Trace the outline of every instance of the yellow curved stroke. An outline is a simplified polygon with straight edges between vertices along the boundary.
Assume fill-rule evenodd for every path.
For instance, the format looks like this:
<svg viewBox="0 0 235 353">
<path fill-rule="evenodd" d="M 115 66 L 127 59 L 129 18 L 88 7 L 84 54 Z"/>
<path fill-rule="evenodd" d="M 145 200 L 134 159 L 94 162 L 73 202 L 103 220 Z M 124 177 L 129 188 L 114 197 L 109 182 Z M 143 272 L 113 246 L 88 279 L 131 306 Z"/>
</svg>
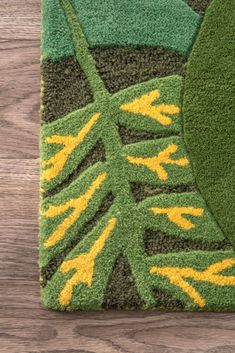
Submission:
<svg viewBox="0 0 235 353">
<path fill-rule="evenodd" d="M 92 117 L 76 136 L 67 135 L 63 136 L 59 135 L 54 135 L 46 138 L 46 142 L 49 144 L 60 144 L 65 146 L 52 157 L 47 160 L 42 162 L 42 167 L 51 166 L 42 172 L 41 179 L 49 181 L 57 176 L 63 168 L 68 158 L 76 147 L 81 144 L 93 126 L 97 121 L 100 116 L 100 113 L 95 113 Z"/>
<path fill-rule="evenodd" d="M 235 259 L 226 259 L 211 265 L 205 270 L 201 272 L 190 268 L 166 267 L 159 267 L 155 266 L 150 269 L 150 273 L 157 274 L 168 277 L 171 283 L 179 287 L 200 307 L 204 307 L 206 303 L 204 298 L 200 295 L 194 287 L 187 282 L 184 278 L 192 279 L 198 281 L 202 281 L 211 283 L 220 286 L 231 285 L 235 285 L 235 276 L 225 276 L 217 273 L 232 267 L 235 263 Z"/>
<path fill-rule="evenodd" d="M 152 171 L 156 173 L 160 180 L 167 180 L 168 178 L 168 174 L 166 170 L 164 169 L 162 165 L 167 164 L 175 165 L 183 167 L 189 164 L 189 160 L 186 157 L 174 160 L 170 158 L 170 155 L 176 152 L 178 148 L 179 147 L 175 144 L 170 144 L 162 151 L 156 156 L 154 157 L 150 157 L 144 158 L 140 157 L 128 156 L 127 158 L 130 163 L 138 165 L 143 165 L 145 166 Z"/>
<path fill-rule="evenodd" d="M 166 214 L 169 220 L 174 223 L 176 224 L 180 227 L 188 230 L 195 227 L 195 224 L 193 223 L 189 220 L 183 217 L 182 215 L 193 215 L 191 216 L 199 217 L 203 215 L 204 211 L 202 208 L 186 207 L 175 207 L 163 208 L 155 207 L 150 209 L 154 214 L 155 215 L 162 214 Z"/>
<path fill-rule="evenodd" d="M 157 121 L 162 125 L 169 125 L 172 123 L 172 119 L 165 114 L 171 115 L 180 113 L 180 109 L 178 106 L 171 104 L 163 104 L 153 105 L 154 100 L 158 99 L 160 96 L 160 90 L 154 90 L 149 93 L 137 98 L 131 102 L 127 103 L 121 105 L 121 109 L 132 113 L 147 116 Z"/>
<path fill-rule="evenodd" d="M 68 280 L 60 294 L 59 301 L 61 305 L 67 305 L 70 303 L 74 286 L 75 286 L 81 283 L 85 283 L 89 287 L 93 286 L 92 285 L 95 263 L 95 259 L 104 247 L 106 241 L 115 227 L 117 221 L 115 217 L 109 220 L 107 225 L 99 237 L 94 243 L 89 252 L 81 254 L 74 259 L 65 261 L 61 264 L 60 271 L 66 273 L 72 270 L 76 271 L 72 277 Z"/>
<path fill-rule="evenodd" d="M 66 232 L 75 222 L 80 216 L 83 211 L 85 211 L 88 206 L 89 202 L 94 194 L 104 181 L 106 179 L 107 173 L 103 173 L 98 176 L 92 183 L 91 185 L 85 193 L 77 198 L 70 200 L 64 204 L 56 206 L 50 206 L 48 210 L 40 213 L 45 217 L 52 218 L 65 213 L 68 209 L 72 208 L 73 212 L 61 223 L 59 225 L 51 235 L 44 243 L 44 245 L 46 248 L 54 246 L 55 244 L 63 238 Z"/>
</svg>

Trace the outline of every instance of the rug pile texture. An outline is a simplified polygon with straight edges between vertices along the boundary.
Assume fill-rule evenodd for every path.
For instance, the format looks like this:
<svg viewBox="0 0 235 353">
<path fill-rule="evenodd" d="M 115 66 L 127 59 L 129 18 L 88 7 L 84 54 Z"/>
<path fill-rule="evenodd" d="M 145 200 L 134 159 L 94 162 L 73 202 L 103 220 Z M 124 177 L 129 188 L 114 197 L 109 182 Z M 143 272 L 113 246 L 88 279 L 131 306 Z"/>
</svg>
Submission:
<svg viewBox="0 0 235 353">
<path fill-rule="evenodd" d="M 235 46 L 235 0 L 42 0 L 41 93 L 41 182 L 39 258 L 42 303 L 46 306 L 58 310 L 137 309 L 226 311 L 235 309 L 235 191 L 234 174 L 235 135 L 234 102 L 235 72 L 234 58 Z"/>
</svg>

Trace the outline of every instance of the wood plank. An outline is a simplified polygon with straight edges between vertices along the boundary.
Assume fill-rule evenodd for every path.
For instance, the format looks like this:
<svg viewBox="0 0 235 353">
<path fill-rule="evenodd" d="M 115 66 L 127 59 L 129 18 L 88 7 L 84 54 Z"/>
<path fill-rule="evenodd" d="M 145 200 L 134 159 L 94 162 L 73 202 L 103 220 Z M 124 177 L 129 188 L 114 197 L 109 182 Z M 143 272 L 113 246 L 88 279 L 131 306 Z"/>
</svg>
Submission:
<svg viewBox="0 0 235 353">
<path fill-rule="evenodd" d="M 20 278 L 38 280 L 38 275 L 37 256 L 38 212 L 39 166 L 37 161 L 31 160 L 13 160 L 5 159 L 0 161 L 0 259 L 0 278 Z"/>
<path fill-rule="evenodd" d="M 30 352 L 93 352 L 124 353 L 128 352 L 139 353 L 160 353 L 164 352 L 171 353 L 233 353 L 235 348 L 235 338 L 234 334 L 235 325 L 234 316 L 230 314 L 198 313 L 182 313 L 134 312 L 115 312 L 111 311 L 97 312 L 59 313 L 42 308 L 38 301 L 38 284 L 27 281 L 13 281 L 11 289 L 8 281 L 3 281 L 5 301 L 5 305 L 0 311 L 1 352 L 23 353 Z M 2 296 L 0 289 L 0 301 Z"/>
<path fill-rule="evenodd" d="M 25 1 L 15 0 L 7 1 L 9 0 L 1 0 L 0 13 L 0 41 L 5 40 L 12 40 L 14 39 L 23 40 L 27 39 L 32 40 L 38 40 L 40 36 L 40 0 L 29 0 Z"/>
<path fill-rule="evenodd" d="M 25 1 L 17 0 L 10 0 L 12 1 L 6 0 L 1 0 L 1 6 L 0 10 L 1 18 L 4 17 L 12 18 L 15 20 L 16 17 L 25 18 L 35 18 L 40 19 L 40 0 L 29 0 Z"/>
<path fill-rule="evenodd" d="M 0 59 L 0 84 L 1 88 L 0 95 L 0 108 L 1 124 L 0 135 L 1 143 L 0 158 L 38 158 L 39 111 L 40 88 L 39 45 L 39 41 L 22 41 L 10 40 L 12 41 L 0 42 L 0 48 L 1 52 Z"/>
<path fill-rule="evenodd" d="M 39 63 L 40 55 L 40 0 L 21 1 L 17 0 L 10 1 L 2 0 L 0 10 L 0 84 L 1 88 L 0 93 L 0 106 L 1 126 L 0 133 L 1 145 L 0 158 L 36 158 L 38 154 L 39 100 L 40 82 L 40 67 Z"/>
<path fill-rule="evenodd" d="M 17 18 L 17 16 L 14 20 L 14 28 L 12 25 L 12 18 L 6 17 L 2 17 L 0 23 L 0 31 L 1 35 L 0 38 L 1 41 L 6 40 L 37 40 L 40 36 L 39 18 L 25 17 Z"/>
</svg>

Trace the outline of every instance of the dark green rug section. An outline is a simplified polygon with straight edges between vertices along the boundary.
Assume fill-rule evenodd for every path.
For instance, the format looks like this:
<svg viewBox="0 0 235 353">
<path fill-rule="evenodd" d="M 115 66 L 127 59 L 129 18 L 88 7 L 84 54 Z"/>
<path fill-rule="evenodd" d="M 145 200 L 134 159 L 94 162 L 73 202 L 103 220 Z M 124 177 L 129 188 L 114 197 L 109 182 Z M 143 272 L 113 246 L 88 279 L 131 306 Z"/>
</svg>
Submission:
<svg viewBox="0 0 235 353">
<path fill-rule="evenodd" d="M 86 0 L 73 0 L 72 3 L 76 12 L 89 45 L 92 48 L 97 47 L 130 46 L 159 46 L 167 49 L 171 49 L 181 54 L 186 55 L 191 47 L 191 43 L 197 32 L 200 21 L 199 15 L 189 6 L 182 0 L 161 0 L 149 1 L 137 0 L 133 1 L 127 0 L 98 0 L 94 1 Z M 64 13 L 61 8 L 59 0 L 44 0 L 42 10 L 43 21 L 42 40 L 42 52 L 43 58 L 50 58 L 55 60 L 62 57 L 74 55 L 74 49 Z"/>
<path fill-rule="evenodd" d="M 184 64 L 186 63 L 186 59 L 180 55 L 172 51 L 163 48 L 149 47 L 142 46 L 138 48 L 130 47 L 126 47 L 96 48 L 90 51 L 96 63 L 97 69 L 106 87 L 110 93 L 115 93 L 132 85 L 143 82 L 156 77 L 162 77 L 179 74 L 180 75 L 184 75 Z"/>
<path fill-rule="evenodd" d="M 142 303 L 141 299 L 139 296 L 131 270 L 130 266 L 126 257 L 124 256 L 119 256 L 117 259 L 115 264 L 113 268 L 113 271 L 106 289 L 104 300 L 103 307 L 107 309 L 136 309 L 141 307 Z"/>
<path fill-rule="evenodd" d="M 212 0 L 185 0 L 190 7 L 195 11 L 201 14 L 205 14 L 204 13 L 206 10 L 208 6 L 211 1 Z"/>
<path fill-rule="evenodd" d="M 151 256 L 160 253 L 179 252 L 196 250 L 207 251 L 231 250 L 231 246 L 229 242 L 225 240 L 219 242 L 205 243 L 199 241 L 179 238 L 172 236 L 160 231 L 150 230 L 150 229 L 145 231 L 145 250 L 148 256 Z"/>
<path fill-rule="evenodd" d="M 183 75 L 184 71 L 185 58 L 171 51 L 165 49 L 149 47 L 133 48 L 95 48 L 90 51 L 96 63 L 97 69 L 106 87 L 111 93 L 115 93 L 134 84 L 143 82 L 156 77 L 163 77 L 176 74 Z M 42 119 L 47 122 L 60 118 L 76 109 L 81 108 L 94 100 L 86 78 L 80 66 L 75 57 L 67 57 L 58 61 L 48 60 L 43 60 L 41 70 L 44 88 L 44 93 L 42 99 L 43 110 L 42 113 Z"/>
<path fill-rule="evenodd" d="M 42 77 L 44 90 L 42 100 L 43 109 L 41 115 L 42 120 L 49 122 L 62 117 L 72 111 L 85 106 L 89 103 L 93 101 L 93 96 L 86 78 L 75 57 L 69 57 L 58 62 L 50 59 L 42 62 L 41 67 L 41 75 Z"/>
<path fill-rule="evenodd" d="M 163 310 L 178 311 L 178 310 L 182 311 L 184 309 L 184 305 L 180 300 L 169 294 L 163 291 L 158 288 L 157 288 L 153 290 L 154 296 L 155 297 L 157 306 L 159 310 Z"/>
<path fill-rule="evenodd" d="M 194 46 L 188 62 L 185 82 L 183 103 L 184 131 L 185 140 L 190 154 L 197 183 L 206 201 L 219 224 L 230 241 L 235 247 L 235 219 L 234 215 L 235 205 L 235 165 L 234 161 L 235 151 L 235 121 L 234 117 L 235 111 L 234 91 L 235 83 L 235 68 L 234 61 L 235 43 L 234 39 L 235 27 L 235 0 L 214 0 L 209 7 L 204 18 L 199 35 Z"/>
</svg>

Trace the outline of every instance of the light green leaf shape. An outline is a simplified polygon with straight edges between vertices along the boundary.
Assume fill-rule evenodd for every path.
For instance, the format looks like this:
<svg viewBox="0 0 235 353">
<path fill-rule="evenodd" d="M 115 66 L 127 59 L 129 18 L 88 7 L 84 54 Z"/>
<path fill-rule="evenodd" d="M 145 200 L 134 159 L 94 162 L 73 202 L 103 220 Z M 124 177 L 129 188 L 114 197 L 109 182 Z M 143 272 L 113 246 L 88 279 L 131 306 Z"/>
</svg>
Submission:
<svg viewBox="0 0 235 353">
<path fill-rule="evenodd" d="M 150 269 L 157 267 L 160 271 L 151 273 L 151 281 L 153 286 L 157 286 L 171 295 L 178 298 L 185 303 L 185 309 L 190 311 L 197 310 L 219 311 L 224 310 L 235 310 L 235 299 L 234 301 L 235 289 L 234 285 L 235 277 L 235 268 L 234 264 L 235 260 L 234 253 L 231 249 L 227 251 L 193 251 L 189 253 L 179 253 L 161 254 L 147 258 L 147 262 Z M 178 269 L 180 274 L 180 269 L 184 271 L 188 271 L 188 275 L 184 276 L 183 279 L 190 287 L 188 293 L 175 283 L 168 277 L 160 273 L 161 269 L 167 269 L 165 268 Z M 211 274 L 223 276 L 224 285 L 217 283 L 211 283 L 212 275 L 208 275 L 206 281 L 206 278 L 199 280 L 197 275 L 209 269 L 211 265 Z M 194 300 L 194 291 L 198 292 L 195 297 L 200 300 Z M 196 271 L 190 275 L 191 270 Z M 219 279 L 215 277 L 215 282 Z M 226 284 L 230 281 L 232 284 Z"/>
<path fill-rule="evenodd" d="M 196 241 L 201 241 L 205 243 L 216 242 L 222 241 L 224 238 L 222 231 L 214 221 L 212 216 L 208 210 L 204 201 L 199 192 L 188 192 L 186 193 L 179 193 L 163 194 L 147 198 L 147 199 L 140 203 L 139 207 L 142 209 L 142 212 L 146 212 L 146 222 L 147 228 L 162 231 L 184 239 L 190 239 Z"/>
<path fill-rule="evenodd" d="M 98 162 L 87 170 L 66 188 L 53 196 L 45 198 L 41 201 L 40 216 L 40 266 L 44 266 L 52 259 L 62 252 L 70 244 L 72 239 L 77 236 L 84 226 L 95 214 L 99 209 L 102 202 L 110 191 L 110 182 L 104 163 Z M 48 239 L 51 239 L 53 234 L 58 233 L 59 227 L 71 217 L 76 209 L 73 207 L 63 210 L 63 205 L 67 204 L 72 200 L 78 200 L 77 205 L 78 208 L 84 201 L 82 197 L 87 194 L 88 191 L 97 179 L 99 180 L 99 188 L 93 188 L 91 196 L 87 195 L 87 203 L 80 213 L 75 217 L 70 226 L 66 228 L 65 232 L 60 231 L 61 238 L 59 238 L 48 246 L 45 246 Z M 54 216 L 49 216 L 46 211 L 53 209 L 58 211 L 57 214 L 54 210 Z"/>
<path fill-rule="evenodd" d="M 200 21 L 200 17 L 182 0 L 98 0 L 94 1 L 86 0 L 72 0 L 71 3 L 74 7 L 90 47 L 92 48 L 101 46 L 139 46 L 143 45 L 154 46 L 158 46 L 175 51 L 183 55 L 187 55 L 196 34 Z M 42 43 L 42 52 L 43 58 L 49 58 L 56 60 L 65 56 L 70 56 L 75 54 L 74 48 L 63 11 L 60 0 L 43 0 L 42 15 L 43 20 Z"/>
</svg>

